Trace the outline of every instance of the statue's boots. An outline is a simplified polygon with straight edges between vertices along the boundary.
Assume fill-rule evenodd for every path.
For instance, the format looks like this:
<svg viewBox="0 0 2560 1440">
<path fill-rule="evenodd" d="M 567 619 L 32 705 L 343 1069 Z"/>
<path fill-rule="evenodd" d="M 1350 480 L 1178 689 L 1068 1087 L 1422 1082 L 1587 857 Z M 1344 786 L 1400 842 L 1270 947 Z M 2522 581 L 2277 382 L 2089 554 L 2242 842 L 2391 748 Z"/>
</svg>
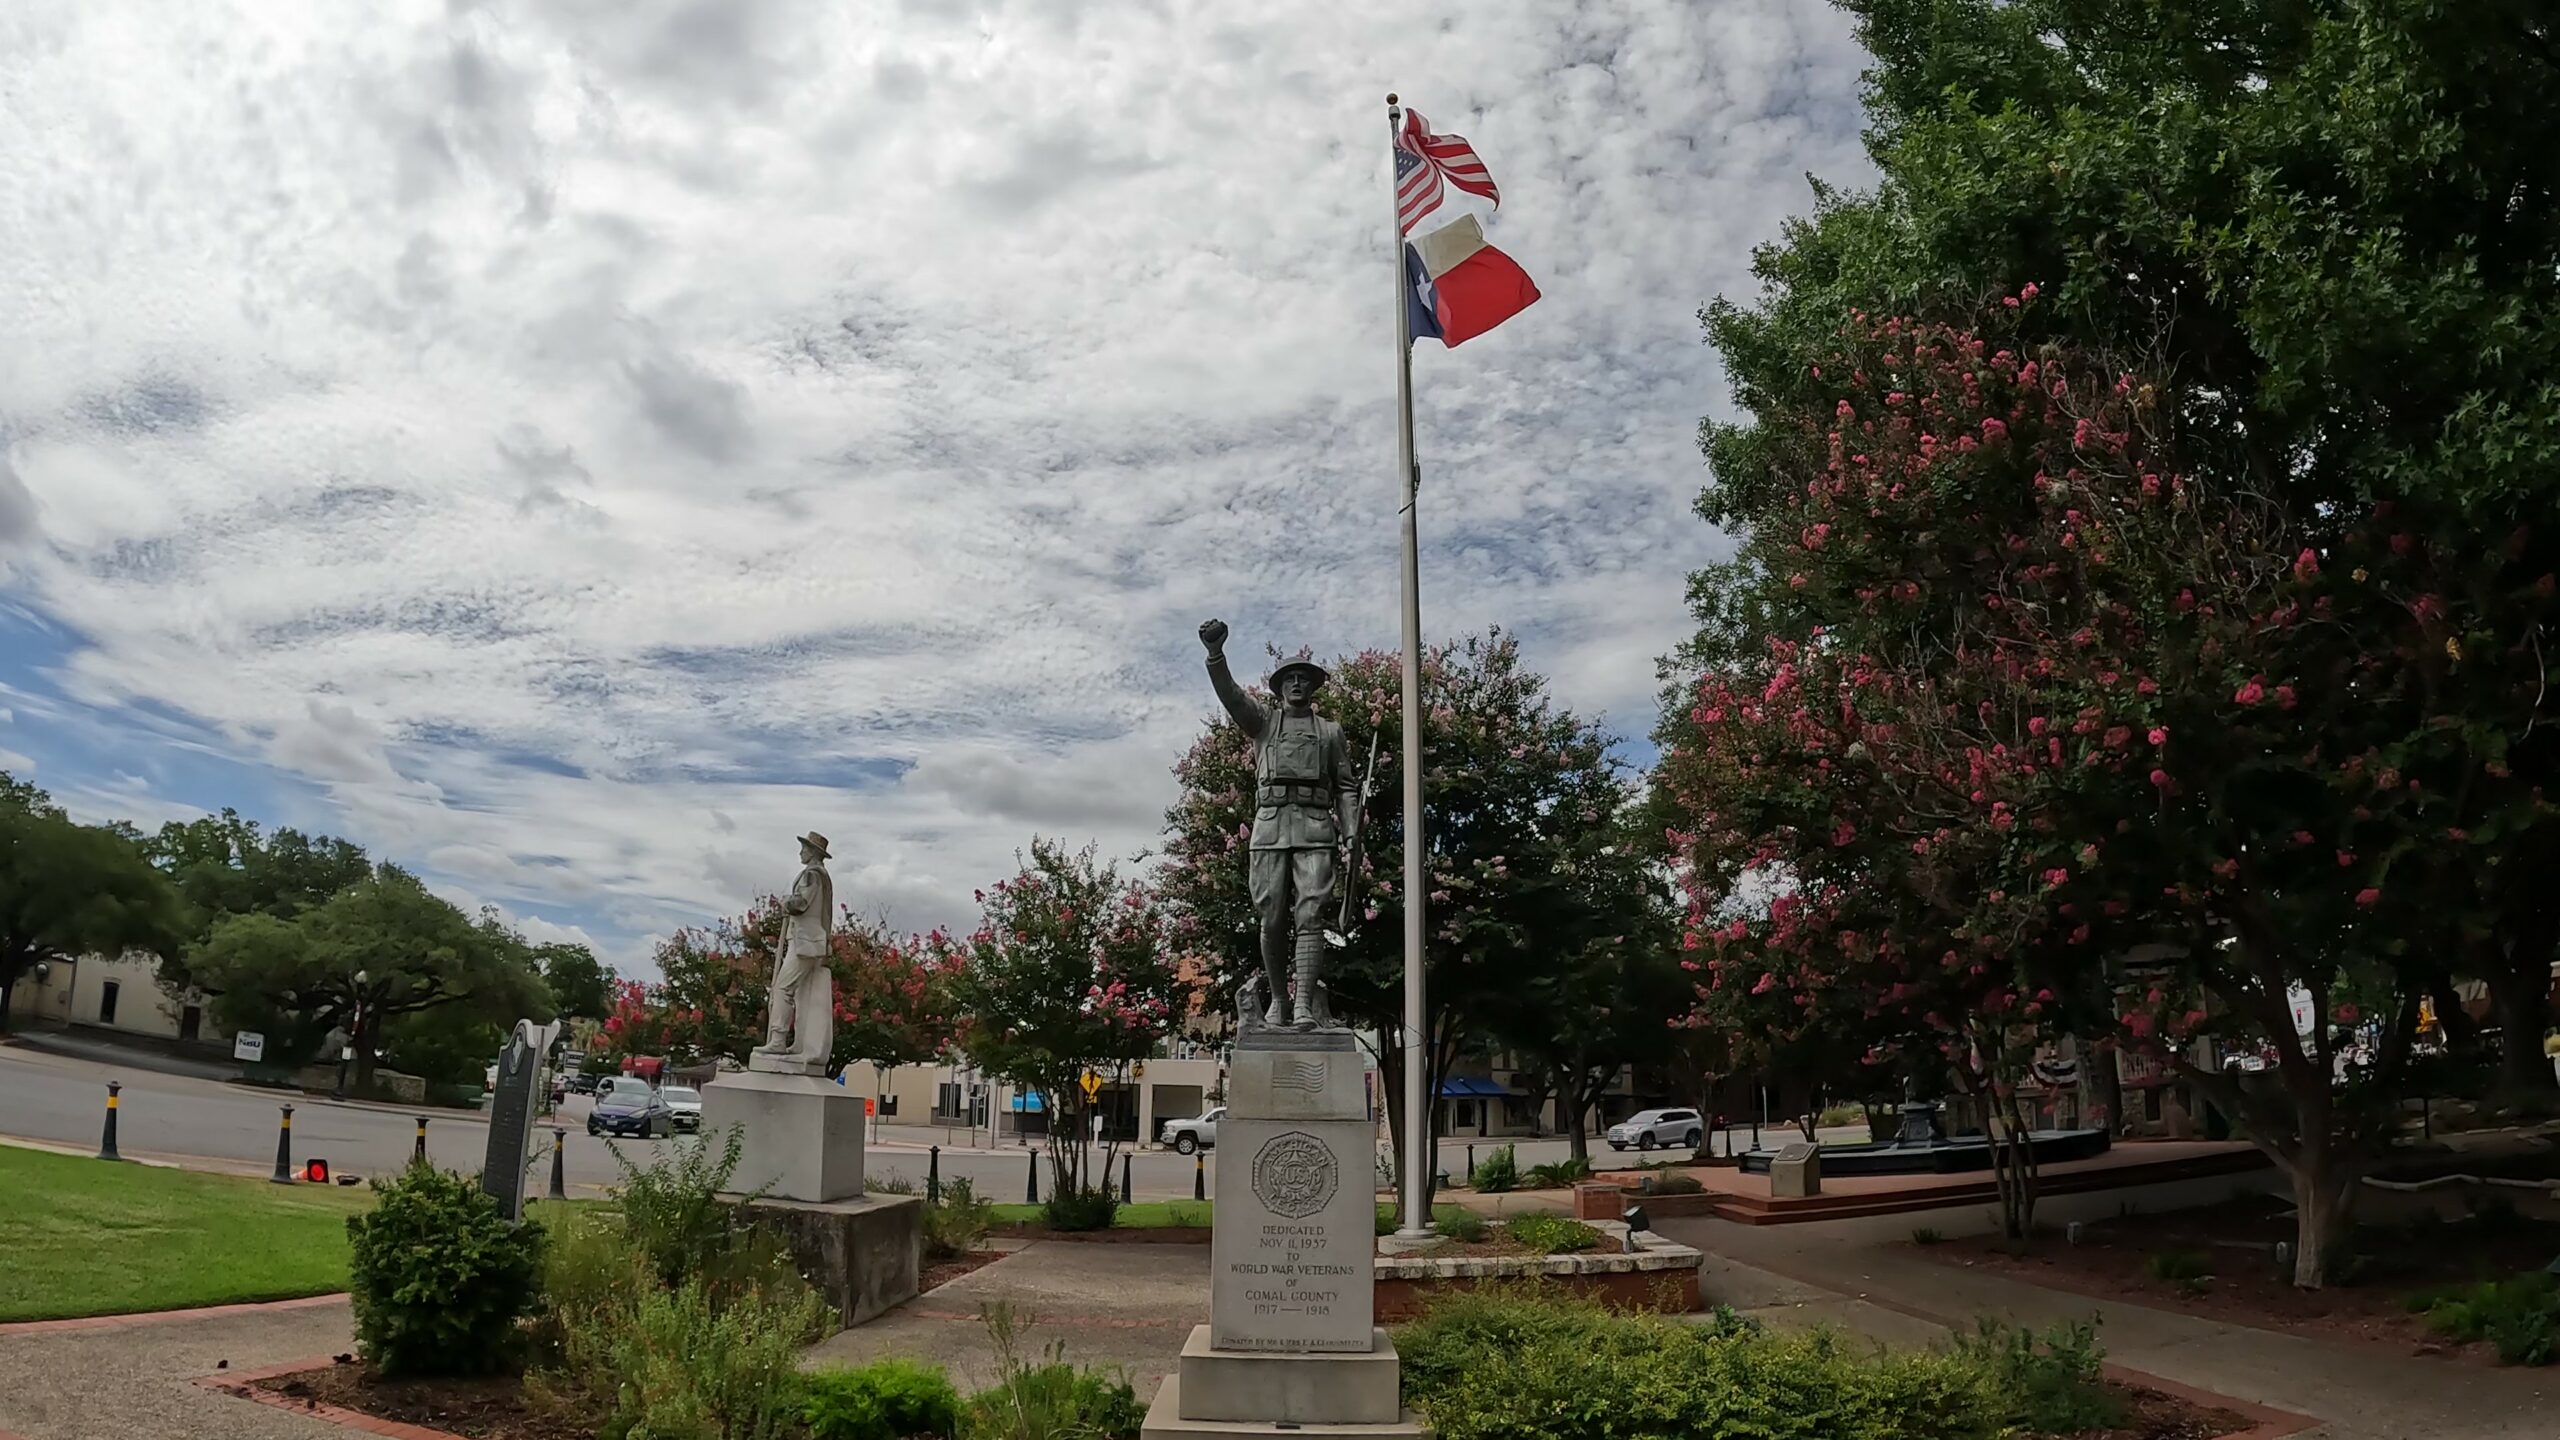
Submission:
<svg viewBox="0 0 2560 1440">
<path fill-rule="evenodd" d="M 1271 1028 L 1285 1028 L 1291 1024 L 1291 1001 L 1285 975 L 1276 963 L 1266 968 L 1266 978 L 1270 993 L 1269 1003 L 1264 1016 L 1264 1024 Z"/>
<path fill-rule="evenodd" d="M 1295 1026 L 1300 1029 L 1328 1028 L 1334 1023 L 1319 972 L 1325 949 L 1321 934 L 1300 934 L 1295 937 L 1294 967 L 1297 1017 Z"/>
</svg>

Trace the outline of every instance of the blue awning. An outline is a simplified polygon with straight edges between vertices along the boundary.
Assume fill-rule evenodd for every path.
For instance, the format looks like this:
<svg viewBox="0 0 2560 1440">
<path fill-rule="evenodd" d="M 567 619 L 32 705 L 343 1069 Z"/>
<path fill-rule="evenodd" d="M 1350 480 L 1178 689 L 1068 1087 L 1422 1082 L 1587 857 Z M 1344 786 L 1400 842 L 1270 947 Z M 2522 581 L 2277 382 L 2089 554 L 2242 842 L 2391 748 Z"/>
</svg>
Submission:
<svg viewBox="0 0 2560 1440">
<path fill-rule="evenodd" d="M 1039 1092 L 1018 1092 L 1012 1096 L 1008 1108 L 1013 1113 L 1035 1112 L 1043 1112 L 1045 1108 L 1043 1098 Z"/>
<path fill-rule="evenodd" d="M 1468 1077 L 1445 1077 L 1439 1089 L 1440 1098 L 1485 1098 L 1510 1096 L 1517 1093 L 1490 1081 Z"/>
</svg>

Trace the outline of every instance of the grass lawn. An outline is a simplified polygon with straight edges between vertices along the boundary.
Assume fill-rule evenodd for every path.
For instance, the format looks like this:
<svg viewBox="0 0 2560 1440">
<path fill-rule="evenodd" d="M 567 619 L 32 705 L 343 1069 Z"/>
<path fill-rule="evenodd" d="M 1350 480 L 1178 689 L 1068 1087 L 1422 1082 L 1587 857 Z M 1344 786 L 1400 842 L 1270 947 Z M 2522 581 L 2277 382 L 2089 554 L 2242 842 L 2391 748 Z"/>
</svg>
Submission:
<svg viewBox="0 0 2560 1440">
<path fill-rule="evenodd" d="M 273 1183 L 0 1146 L 0 1309 L 0 1322 L 137 1312 L 314 1295 L 345 1288 L 349 1251 L 344 1219 L 372 1203 L 369 1188 Z"/>
</svg>

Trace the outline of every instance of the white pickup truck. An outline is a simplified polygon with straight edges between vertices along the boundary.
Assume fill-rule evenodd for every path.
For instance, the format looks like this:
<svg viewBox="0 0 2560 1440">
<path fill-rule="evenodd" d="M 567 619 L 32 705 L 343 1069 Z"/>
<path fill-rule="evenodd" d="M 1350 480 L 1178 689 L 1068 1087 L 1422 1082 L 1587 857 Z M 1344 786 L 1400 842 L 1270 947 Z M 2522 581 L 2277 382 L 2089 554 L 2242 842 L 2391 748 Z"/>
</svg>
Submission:
<svg viewBox="0 0 2560 1440">
<path fill-rule="evenodd" d="M 1166 1121 L 1162 1127 L 1159 1141 L 1184 1155 L 1194 1154 L 1200 1149 L 1214 1147 L 1218 1123 L 1226 1113 L 1222 1105 L 1195 1118 Z"/>
</svg>

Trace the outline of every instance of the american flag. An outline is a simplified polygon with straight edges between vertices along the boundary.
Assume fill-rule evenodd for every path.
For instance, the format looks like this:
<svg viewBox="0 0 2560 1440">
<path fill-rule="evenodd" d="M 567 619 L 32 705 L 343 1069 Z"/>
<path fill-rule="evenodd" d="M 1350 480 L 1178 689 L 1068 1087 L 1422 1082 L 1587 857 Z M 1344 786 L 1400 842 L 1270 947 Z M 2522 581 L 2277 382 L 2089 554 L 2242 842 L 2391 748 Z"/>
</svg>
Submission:
<svg viewBox="0 0 2560 1440">
<path fill-rule="evenodd" d="M 1408 110 L 1396 144 L 1397 205 L 1400 233 L 1409 233 L 1415 223 L 1440 203 L 1444 195 L 1443 182 L 1500 204 L 1499 192 L 1482 160 L 1462 136 L 1432 134 L 1420 113 Z"/>
</svg>

